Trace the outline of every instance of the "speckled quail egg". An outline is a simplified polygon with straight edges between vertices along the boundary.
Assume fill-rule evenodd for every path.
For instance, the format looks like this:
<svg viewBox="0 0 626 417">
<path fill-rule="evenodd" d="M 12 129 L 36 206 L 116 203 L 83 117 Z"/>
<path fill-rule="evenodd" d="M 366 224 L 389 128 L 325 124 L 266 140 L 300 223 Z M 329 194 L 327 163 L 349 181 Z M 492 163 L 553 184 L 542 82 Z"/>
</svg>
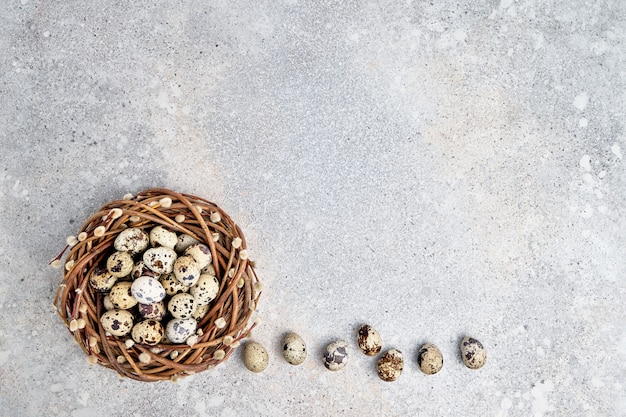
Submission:
<svg viewBox="0 0 626 417">
<path fill-rule="evenodd" d="M 306 358 L 307 354 L 306 345 L 303 339 L 297 334 L 292 332 L 285 335 L 283 339 L 283 356 L 287 362 L 293 365 L 299 365 L 303 363 Z"/>
<path fill-rule="evenodd" d="M 153 271 L 159 274 L 167 274 L 172 272 L 174 263 L 177 258 L 176 252 L 172 249 L 167 247 L 161 246 L 162 247 L 150 248 L 145 251 L 143 255 L 143 261 L 146 266 Z"/>
<path fill-rule="evenodd" d="M 160 301 L 148 304 L 144 304 L 140 303 L 137 306 L 139 314 L 145 319 L 151 319 L 160 321 L 164 318 L 167 313 L 164 301 Z"/>
<path fill-rule="evenodd" d="M 123 281 L 115 284 L 112 288 L 109 294 L 110 300 L 113 305 L 116 309 L 129 309 L 135 306 L 139 302 L 132 294 L 131 289 L 132 283 L 127 281 Z"/>
<path fill-rule="evenodd" d="M 193 256 L 186 254 L 188 255 L 183 255 L 177 258 L 174 264 L 173 271 L 174 276 L 184 285 L 188 287 L 191 287 L 196 284 L 201 274 L 201 269 L 202 269 L 200 265 Z"/>
<path fill-rule="evenodd" d="M 168 230 L 162 226 L 157 226 L 152 228 L 149 235 L 151 247 L 158 247 L 162 246 L 174 249 L 178 241 L 178 237 L 175 232 Z"/>
<path fill-rule="evenodd" d="M 404 362 L 402 352 L 396 349 L 391 349 L 383 354 L 378 360 L 376 368 L 378 375 L 381 380 L 389 382 L 396 381 L 400 376 L 403 370 Z"/>
<path fill-rule="evenodd" d="M 465 366 L 471 369 L 479 369 L 485 365 L 487 358 L 486 351 L 484 347 L 480 341 L 471 337 L 464 337 L 460 344 L 460 348 L 462 360 Z"/>
<path fill-rule="evenodd" d="M 192 318 L 195 310 L 196 305 L 195 300 L 193 295 L 186 293 L 180 293 L 175 295 L 169 300 L 168 305 L 168 310 L 174 318 L 181 319 Z"/>
<path fill-rule="evenodd" d="M 165 290 L 159 281 L 154 278 L 146 276 L 142 276 L 133 281 L 131 288 L 132 295 L 139 303 L 146 304 L 151 304 L 163 300 L 166 296 Z"/>
<path fill-rule="evenodd" d="M 131 332 L 133 325 L 133 317 L 132 313 L 126 310 L 118 309 L 113 309 L 102 314 L 100 321 L 105 331 L 114 336 L 118 336 L 119 337 L 124 336 Z"/>
<path fill-rule="evenodd" d="M 128 276 L 132 271 L 134 264 L 131 254 L 127 252 L 116 251 L 107 258 L 106 266 L 108 271 L 114 276 L 118 278 Z"/>
<path fill-rule="evenodd" d="M 114 248 L 118 251 L 127 251 L 134 254 L 142 252 L 149 246 L 149 237 L 147 233 L 139 228 L 128 228 L 121 231 L 116 238 L 114 242 Z"/>
<path fill-rule="evenodd" d="M 198 240 L 187 234 L 180 234 L 177 238 L 177 242 L 175 247 L 174 248 L 177 253 L 182 254 L 190 245 L 200 243 Z"/>
<path fill-rule="evenodd" d="M 161 275 L 160 281 L 165 290 L 167 295 L 172 296 L 178 293 L 184 292 L 188 292 L 191 288 L 184 285 L 175 277 L 173 273 L 168 274 Z"/>
<path fill-rule="evenodd" d="M 204 267 L 201 271 L 202 274 L 207 274 L 215 276 L 216 274 L 214 266 L 212 263 L 209 263 L 208 265 Z"/>
<path fill-rule="evenodd" d="M 106 292 L 110 290 L 117 281 L 117 277 L 113 276 L 110 272 L 103 268 L 96 267 L 92 272 L 89 277 L 89 282 L 92 287 L 95 291 L 100 292 Z"/>
<path fill-rule="evenodd" d="M 245 346 L 243 352 L 243 362 L 247 369 L 253 372 L 258 373 L 264 371 L 267 367 L 269 363 L 269 356 L 267 351 L 264 346 L 257 342 L 248 342 Z"/>
<path fill-rule="evenodd" d="M 162 325 L 158 320 L 148 319 L 135 324 L 132 330 L 131 334 L 134 341 L 141 344 L 154 345 L 158 344 L 162 339 L 165 333 L 165 331 Z"/>
<path fill-rule="evenodd" d="M 378 354 L 381 350 L 382 346 L 382 339 L 379 334 L 374 328 L 369 325 L 365 324 L 360 327 L 357 333 L 357 337 L 358 345 L 361 351 L 366 355 L 370 356 L 374 356 Z"/>
<path fill-rule="evenodd" d="M 185 255 L 189 255 L 193 257 L 200 266 L 200 270 L 201 269 L 208 265 L 212 260 L 212 256 L 209 247 L 200 243 L 196 243 L 198 244 L 193 244 L 188 247 L 184 252 Z"/>
<path fill-rule="evenodd" d="M 419 348 L 418 355 L 418 364 L 422 372 L 429 375 L 434 374 L 438 372 L 442 369 L 443 363 L 443 357 L 441 352 L 438 347 L 431 343 L 426 343 Z"/>
<path fill-rule="evenodd" d="M 160 274 L 153 271 L 146 266 L 143 261 L 139 261 L 135 263 L 130 275 L 133 280 L 138 278 L 141 276 L 148 276 L 159 279 Z"/>
<path fill-rule="evenodd" d="M 173 319 L 168 322 L 166 326 L 166 334 L 168 339 L 173 343 L 184 343 L 187 339 L 189 337 L 194 334 L 197 328 L 197 324 L 196 320 L 192 318 L 186 319 Z"/>
<path fill-rule="evenodd" d="M 191 287 L 190 292 L 196 299 L 197 305 L 206 305 L 213 301 L 217 295 L 219 290 L 220 285 L 218 280 L 216 276 L 207 274 L 201 274 L 195 286 Z"/>
<path fill-rule="evenodd" d="M 200 321 L 205 317 L 208 312 L 210 308 L 210 305 L 206 304 L 208 305 L 201 305 L 197 306 L 192 315 L 193 318 L 199 322 Z"/>
<path fill-rule="evenodd" d="M 342 340 L 338 340 L 329 344 L 326 348 L 323 358 L 325 367 L 332 371 L 337 371 L 345 367 L 349 360 L 348 351 L 348 343 Z"/>
<path fill-rule="evenodd" d="M 107 294 L 103 297 L 103 306 L 105 309 L 106 310 L 111 310 L 115 308 L 115 307 L 111 301 L 110 296 L 111 295 Z"/>
</svg>

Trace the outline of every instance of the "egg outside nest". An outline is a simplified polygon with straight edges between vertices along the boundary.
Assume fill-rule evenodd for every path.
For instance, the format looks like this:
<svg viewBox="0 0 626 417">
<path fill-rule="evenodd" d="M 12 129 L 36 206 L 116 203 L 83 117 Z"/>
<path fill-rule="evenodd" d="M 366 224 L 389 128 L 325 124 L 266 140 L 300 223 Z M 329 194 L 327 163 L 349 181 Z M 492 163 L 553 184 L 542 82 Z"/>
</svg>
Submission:
<svg viewBox="0 0 626 417">
<path fill-rule="evenodd" d="M 376 367 L 379 378 L 384 381 L 389 382 L 396 381 L 402 373 L 404 365 L 404 361 L 402 352 L 396 349 L 391 349 L 386 352 L 378 359 Z"/>
</svg>

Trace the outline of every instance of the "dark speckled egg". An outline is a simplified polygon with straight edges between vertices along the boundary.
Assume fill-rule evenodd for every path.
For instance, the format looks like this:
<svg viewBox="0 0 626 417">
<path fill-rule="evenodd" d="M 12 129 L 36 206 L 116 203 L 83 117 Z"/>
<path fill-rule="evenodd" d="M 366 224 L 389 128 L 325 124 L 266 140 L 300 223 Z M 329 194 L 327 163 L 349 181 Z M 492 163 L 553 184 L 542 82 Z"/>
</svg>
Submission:
<svg viewBox="0 0 626 417">
<path fill-rule="evenodd" d="M 402 352 L 396 349 L 391 349 L 383 354 L 379 359 L 376 367 L 378 375 L 383 381 L 391 382 L 397 380 L 400 376 L 403 370 L 404 362 Z"/>
<path fill-rule="evenodd" d="M 140 303 L 137 305 L 139 314 L 145 319 L 153 319 L 159 321 L 163 319 L 167 312 L 164 301 L 159 301 L 154 303 L 148 304 L 142 304 Z"/>
<path fill-rule="evenodd" d="M 378 332 L 374 328 L 369 325 L 365 324 L 360 327 L 357 333 L 357 340 L 360 350 L 365 354 L 369 356 L 374 356 L 378 354 L 381 350 L 382 346 L 382 339 Z"/>
<path fill-rule="evenodd" d="M 473 369 L 478 369 L 484 366 L 487 358 L 486 351 L 481 342 L 471 337 L 466 337 L 462 339 L 460 345 L 460 349 L 462 360 L 466 367 Z"/>
<path fill-rule="evenodd" d="M 324 354 L 324 364 L 326 368 L 332 371 L 337 371 L 345 367 L 349 360 L 348 349 L 348 343 L 342 340 L 338 340 L 328 345 Z"/>
<path fill-rule="evenodd" d="M 133 325 L 133 314 L 126 310 L 114 309 L 105 312 L 101 317 L 100 321 L 105 331 L 114 336 L 124 336 L 131 332 Z"/>
<path fill-rule="evenodd" d="M 165 331 L 162 325 L 159 321 L 153 320 L 145 320 L 133 326 L 132 333 L 132 337 L 135 342 L 142 344 L 151 345 L 155 345 L 161 341 L 165 333 Z"/>
<path fill-rule="evenodd" d="M 283 356 L 287 362 L 293 365 L 299 365 L 303 363 L 306 358 L 307 354 L 306 345 L 303 339 L 298 334 L 294 333 L 288 333 L 283 339 Z"/>
</svg>

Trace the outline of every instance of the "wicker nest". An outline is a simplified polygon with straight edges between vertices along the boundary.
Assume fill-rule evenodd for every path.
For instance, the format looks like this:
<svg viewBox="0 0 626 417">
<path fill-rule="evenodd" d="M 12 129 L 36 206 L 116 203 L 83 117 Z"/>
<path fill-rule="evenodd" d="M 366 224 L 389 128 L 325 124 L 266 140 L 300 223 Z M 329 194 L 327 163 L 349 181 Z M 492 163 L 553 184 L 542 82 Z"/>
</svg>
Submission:
<svg viewBox="0 0 626 417">
<path fill-rule="evenodd" d="M 68 237 L 68 247 L 52 262 L 59 264 L 64 252 L 70 250 L 65 260 L 63 280 L 56 294 L 55 306 L 59 315 L 86 354 L 90 363 L 97 363 L 115 370 L 121 375 L 142 381 L 173 380 L 212 368 L 229 358 L 241 339 L 246 337 L 255 325 L 249 323 L 261 293 L 261 288 L 251 262 L 247 257 L 246 240 L 241 230 L 226 213 L 213 203 L 198 197 L 158 188 L 146 190 L 133 197 L 129 196 L 106 204 L 85 222 L 76 238 Z M 103 265 L 110 254 L 115 250 L 113 246 L 116 236 L 123 230 L 130 227 L 148 230 L 159 225 L 178 233 L 189 235 L 211 248 L 213 270 L 219 282 L 219 292 L 211 303 L 208 312 L 198 323 L 198 329 L 194 343 L 177 344 L 161 343 L 151 346 L 134 343 L 130 336 L 118 337 L 107 334 L 99 319 L 106 310 L 103 304 L 105 293 L 95 291 L 89 283 L 89 276 L 94 269 Z"/>
</svg>

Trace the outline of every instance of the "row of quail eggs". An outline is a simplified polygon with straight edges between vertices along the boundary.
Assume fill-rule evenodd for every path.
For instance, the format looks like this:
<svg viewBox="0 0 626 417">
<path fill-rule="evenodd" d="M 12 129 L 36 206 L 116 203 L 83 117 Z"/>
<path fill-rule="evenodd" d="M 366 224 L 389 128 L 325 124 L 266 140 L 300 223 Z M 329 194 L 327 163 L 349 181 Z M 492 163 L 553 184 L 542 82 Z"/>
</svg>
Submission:
<svg viewBox="0 0 626 417">
<path fill-rule="evenodd" d="M 159 343 L 192 344 L 196 337 L 197 323 L 205 316 L 218 293 L 220 285 L 211 262 L 212 258 L 209 247 L 186 234 L 178 234 L 161 226 L 155 226 L 148 232 L 140 228 L 128 228 L 119 233 L 114 242 L 115 252 L 108 256 L 105 267 L 98 267 L 90 275 L 89 282 L 96 292 L 105 293 L 103 301 L 106 310 L 99 319 L 106 332 L 113 336 L 122 337 L 130 335 L 137 344 L 155 345 Z"/>
<path fill-rule="evenodd" d="M 397 349 L 390 349 L 381 355 L 378 360 L 376 365 L 377 373 L 381 380 L 391 382 L 397 380 L 400 376 L 403 370 L 404 364 L 404 359 L 401 351 Z M 486 351 L 482 343 L 475 339 L 470 337 L 464 337 L 459 346 L 462 360 L 465 366 L 471 369 L 478 369 L 485 365 L 486 359 Z M 443 368 L 443 356 L 439 348 L 435 345 L 431 343 L 425 343 L 418 350 L 417 362 L 420 370 L 425 374 L 430 375 L 437 373 Z M 359 328 L 357 335 L 357 340 L 360 350 L 368 356 L 376 356 L 382 349 L 382 339 L 380 335 L 374 328 L 366 324 Z"/>
<path fill-rule="evenodd" d="M 390 382 L 395 381 L 400 377 L 404 367 L 404 360 L 402 352 L 397 349 L 389 349 L 378 358 L 376 366 L 378 376 L 381 380 Z M 481 342 L 471 337 L 464 337 L 459 346 L 462 360 L 465 366 L 471 369 L 480 369 L 486 362 L 486 351 Z M 341 339 L 331 343 L 326 347 L 323 357 L 324 366 L 329 370 L 336 371 L 342 369 L 347 365 L 349 358 L 349 344 Z M 431 375 L 440 371 L 443 366 L 443 355 L 437 346 L 431 343 L 426 343 L 420 347 L 417 360 L 420 370 L 425 374 Z M 381 336 L 372 326 L 365 324 L 360 327 L 357 332 L 357 343 L 361 352 L 368 356 L 376 356 L 381 352 L 383 344 Z M 262 372 L 268 366 L 269 356 L 266 349 L 257 342 L 248 342 L 244 348 L 243 357 L 244 364 L 251 372 Z M 306 357 L 306 346 L 304 340 L 297 333 L 289 333 L 282 339 L 283 355 L 288 363 L 295 365 L 303 363 Z"/>
</svg>

